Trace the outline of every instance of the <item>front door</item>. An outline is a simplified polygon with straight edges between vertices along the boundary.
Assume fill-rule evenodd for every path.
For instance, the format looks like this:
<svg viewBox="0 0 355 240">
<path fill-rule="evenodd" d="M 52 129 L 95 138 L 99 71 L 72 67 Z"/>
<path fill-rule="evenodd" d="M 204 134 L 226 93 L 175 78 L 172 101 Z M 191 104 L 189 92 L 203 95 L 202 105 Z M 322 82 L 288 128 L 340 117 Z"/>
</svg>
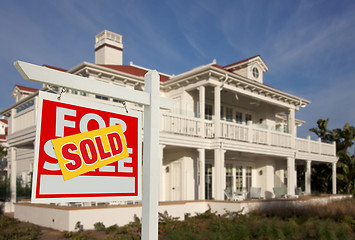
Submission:
<svg viewBox="0 0 355 240">
<path fill-rule="evenodd" d="M 172 164 L 171 185 L 171 196 L 172 196 L 171 200 L 173 201 L 182 200 L 181 197 L 181 163 L 174 163 Z"/>
</svg>

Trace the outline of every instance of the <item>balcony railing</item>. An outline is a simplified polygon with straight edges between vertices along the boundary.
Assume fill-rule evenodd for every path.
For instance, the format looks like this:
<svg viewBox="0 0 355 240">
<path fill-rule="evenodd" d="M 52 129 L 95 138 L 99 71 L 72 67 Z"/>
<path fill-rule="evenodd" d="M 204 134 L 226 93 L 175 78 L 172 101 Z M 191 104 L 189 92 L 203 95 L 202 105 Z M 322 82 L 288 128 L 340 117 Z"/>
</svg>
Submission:
<svg viewBox="0 0 355 240">
<path fill-rule="evenodd" d="M 301 152 L 317 154 L 332 156 L 334 156 L 336 155 L 335 151 L 335 147 L 334 144 L 324 143 L 323 144 L 320 140 L 316 141 L 312 141 L 309 137 L 308 139 L 296 138 L 296 149 Z"/>
<path fill-rule="evenodd" d="M 301 152 L 325 155 L 330 156 L 335 156 L 335 146 L 332 144 L 323 143 L 319 141 L 313 141 L 309 139 L 295 138 L 294 140 L 291 134 L 280 132 L 265 128 L 260 128 L 256 125 L 248 124 L 248 125 L 229 122 L 225 121 L 221 121 L 221 138 L 231 140 L 247 142 L 254 144 L 266 145 L 284 148 L 292 148 L 294 142 L 294 144 L 296 149 Z M 170 114 L 162 114 L 162 124 L 161 131 L 164 132 L 188 136 L 206 138 L 214 138 L 215 134 L 215 125 L 213 121 L 187 117 Z M 204 132 L 202 135 L 202 125 L 204 128 Z"/>
<path fill-rule="evenodd" d="M 20 111 L 17 113 L 15 113 L 13 120 L 14 122 L 12 123 L 14 127 L 13 128 L 12 133 L 20 131 L 27 128 L 35 126 L 35 114 L 36 116 L 35 110 L 35 106 L 32 105 L 31 107 L 25 109 Z"/>
</svg>

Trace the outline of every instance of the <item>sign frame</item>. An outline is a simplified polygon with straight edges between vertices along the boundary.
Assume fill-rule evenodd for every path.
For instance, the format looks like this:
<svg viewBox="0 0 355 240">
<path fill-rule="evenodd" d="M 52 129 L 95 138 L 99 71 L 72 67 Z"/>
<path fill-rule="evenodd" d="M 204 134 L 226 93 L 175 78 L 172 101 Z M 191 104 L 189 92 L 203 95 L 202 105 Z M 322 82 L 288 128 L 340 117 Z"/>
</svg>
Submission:
<svg viewBox="0 0 355 240">
<path fill-rule="evenodd" d="M 89 101 L 90 99 L 85 99 L 81 97 L 73 97 L 66 94 L 62 95 L 61 100 L 57 100 L 59 94 L 55 94 L 41 91 L 39 93 L 37 122 L 35 146 L 35 151 L 33 173 L 31 203 L 56 203 L 79 202 L 98 202 L 121 201 L 138 201 L 142 200 L 142 194 L 141 177 L 142 172 L 141 168 L 142 164 L 142 113 L 138 111 L 130 109 L 128 114 L 122 107 L 102 103 L 95 101 Z M 57 197 L 49 198 L 37 198 L 37 190 L 41 187 L 39 181 L 37 183 L 40 146 L 41 139 L 40 138 L 42 130 L 41 122 L 43 115 L 43 100 L 46 100 L 58 103 L 68 104 L 73 106 L 97 110 L 137 118 L 138 122 L 137 151 L 137 161 L 138 173 L 136 181 L 138 194 L 135 196 L 121 196 L 109 197 L 107 196 L 95 197 L 93 192 L 89 194 L 93 197 L 65 197 L 55 198 Z M 80 196 L 85 194 L 76 194 Z M 79 176 L 75 178 L 81 177 Z"/>
<path fill-rule="evenodd" d="M 141 104 L 144 106 L 144 133 L 143 160 L 142 205 L 142 240 L 158 239 L 158 211 L 159 189 L 159 174 L 156 173 L 160 168 L 159 163 L 156 159 L 156 153 L 159 151 L 160 109 L 170 110 L 173 108 L 175 101 L 171 99 L 160 96 L 160 78 L 157 70 L 152 70 L 146 73 L 144 77 L 144 81 L 145 87 L 144 92 L 131 89 L 105 82 L 68 73 L 60 72 L 56 70 L 20 61 L 15 61 L 14 65 L 24 79 L 60 87 L 63 87 L 71 89 L 104 96 L 110 98 Z"/>
</svg>

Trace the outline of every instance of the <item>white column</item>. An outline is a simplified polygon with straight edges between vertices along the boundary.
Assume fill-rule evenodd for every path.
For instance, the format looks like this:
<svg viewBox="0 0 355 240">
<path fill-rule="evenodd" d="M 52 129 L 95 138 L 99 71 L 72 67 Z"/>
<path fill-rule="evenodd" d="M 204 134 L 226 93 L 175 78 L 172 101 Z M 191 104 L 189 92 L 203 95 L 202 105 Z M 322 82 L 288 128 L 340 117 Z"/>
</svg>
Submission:
<svg viewBox="0 0 355 240">
<path fill-rule="evenodd" d="M 159 144 L 159 158 L 160 178 L 159 185 L 160 183 L 159 190 L 160 188 L 159 200 L 161 201 L 165 201 L 166 191 L 166 187 L 165 182 L 166 184 L 165 177 L 165 170 L 163 166 L 163 156 L 165 145 L 161 144 Z"/>
<path fill-rule="evenodd" d="M 290 195 L 295 195 L 295 162 L 295 158 L 291 157 L 288 157 L 287 160 L 287 194 Z"/>
<path fill-rule="evenodd" d="M 8 134 L 11 134 L 15 132 L 15 129 L 16 127 L 14 123 L 15 123 L 14 119 L 15 117 L 16 111 L 13 107 L 13 109 L 11 109 L 11 114 L 9 119 L 8 120 Z"/>
<path fill-rule="evenodd" d="M 288 114 L 288 130 L 290 134 L 294 135 L 295 133 L 295 110 L 292 108 L 290 108 Z"/>
<path fill-rule="evenodd" d="M 221 91 L 220 86 L 215 86 L 214 89 L 214 113 L 215 131 L 215 138 L 219 138 L 221 134 L 220 131 L 221 127 L 220 126 L 220 121 L 221 103 Z"/>
<path fill-rule="evenodd" d="M 311 161 L 309 160 L 307 160 L 306 170 L 305 177 L 305 194 L 307 195 L 311 195 Z"/>
<path fill-rule="evenodd" d="M 205 88 L 204 86 L 200 86 L 199 89 L 199 108 L 201 124 L 200 129 L 200 133 L 202 138 L 206 137 L 205 136 L 205 127 L 204 123 L 205 117 Z"/>
<path fill-rule="evenodd" d="M 11 159 L 11 173 L 10 180 L 11 198 L 11 203 L 15 203 L 16 201 L 17 196 L 16 195 L 16 189 L 17 171 L 16 153 L 16 148 L 14 147 L 10 147 L 9 152 L 10 150 L 10 154 L 9 155 Z"/>
<path fill-rule="evenodd" d="M 205 200 L 205 149 L 198 149 L 199 155 L 199 162 L 200 168 L 199 166 L 200 172 L 200 176 L 199 193 L 199 200 Z"/>
<path fill-rule="evenodd" d="M 225 182 L 225 169 L 224 165 L 225 160 L 224 158 L 225 150 L 221 149 L 223 148 L 219 148 L 214 150 L 214 155 L 215 175 L 215 183 L 213 191 L 215 192 L 215 200 L 224 200 L 224 196 Z"/>
<path fill-rule="evenodd" d="M 295 148 L 296 129 L 295 120 L 295 110 L 292 108 L 290 108 L 288 114 L 288 130 L 292 137 L 291 140 L 291 148 Z"/>
<path fill-rule="evenodd" d="M 332 166 L 332 192 L 333 194 L 337 194 L 337 185 L 336 174 L 337 172 L 336 167 L 336 163 L 333 163 Z"/>
</svg>

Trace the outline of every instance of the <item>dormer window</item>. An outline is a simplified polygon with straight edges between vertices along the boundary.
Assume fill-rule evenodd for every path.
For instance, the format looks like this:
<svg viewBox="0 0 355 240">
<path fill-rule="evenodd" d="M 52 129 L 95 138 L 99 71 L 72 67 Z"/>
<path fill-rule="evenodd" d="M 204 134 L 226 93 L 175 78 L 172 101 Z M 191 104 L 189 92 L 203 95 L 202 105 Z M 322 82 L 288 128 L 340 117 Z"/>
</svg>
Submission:
<svg viewBox="0 0 355 240">
<path fill-rule="evenodd" d="M 254 67 L 253 66 L 252 73 L 254 78 L 257 79 L 259 76 L 259 72 L 258 68 Z"/>
</svg>

